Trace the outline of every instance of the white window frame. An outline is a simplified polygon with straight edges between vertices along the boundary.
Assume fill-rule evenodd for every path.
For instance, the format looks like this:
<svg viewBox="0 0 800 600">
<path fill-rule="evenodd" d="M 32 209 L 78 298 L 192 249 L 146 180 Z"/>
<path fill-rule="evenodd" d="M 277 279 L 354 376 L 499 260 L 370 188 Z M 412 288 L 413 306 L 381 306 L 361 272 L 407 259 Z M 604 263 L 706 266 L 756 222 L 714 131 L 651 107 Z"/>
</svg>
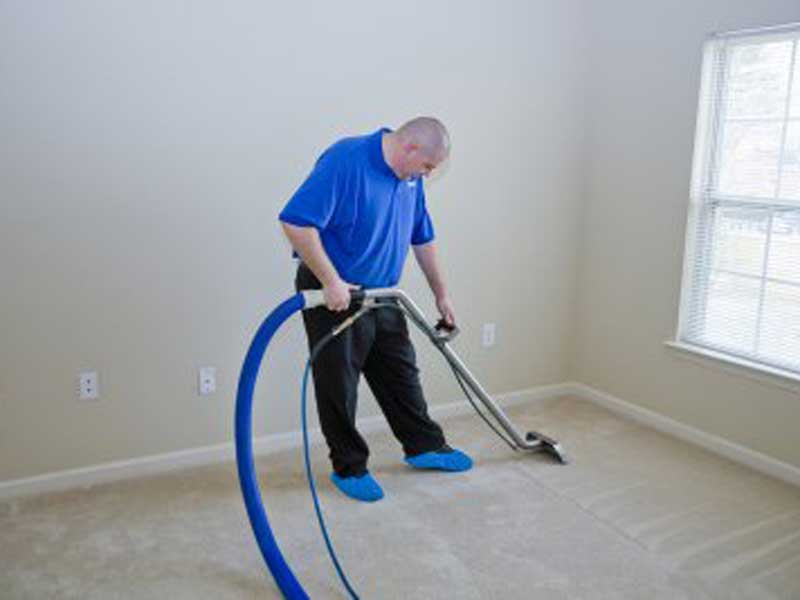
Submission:
<svg viewBox="0 0 800 600">
<path fill-rule="evenodd" d="M 703 50 L 703 65 L 698 107 L 690 197 L 687 225 L 679 312 L 675 338 L 665 342 L 668 347 L 681 351 L 681 355 L 698 360 L 704 364 L 721 367 L 728 372 L 733 368 L 734 372 L 800 392 L 800 372 L 790 368 L 784 369 L 723 348 L 693 343 L 688 332 L 696 295 L 706 296 L 703 287 L 710 279 L 710 260 L 702 261 L 707 270 L 697 275 L 696 260 L 698 252 L 711 252 L 712 244 L 699 245 L 699 233 L 708 226 L 708 205 L 714 203 L 720 206 L 754 206 L 769 211 L 764 261 L 768 261 L 772 220 L 775 210 L 784 207 L 798 208 L 799 202 L 786 203 L 775 199 L 754 200 L 750 198 L 727 196 L 704 188 L 708 170 L 718 174 L 709 161 L 719 162 L 718 129 L 724 117 L 721 100 L 724 77 L 717 61 L 721 61 L 728 46 L 742 41 L 751 42 L 761 39 L 775 41 L 788 39 L 797 40 L 800 35 L 800 23 L 783 26 L 716 34 L 707 41 Z M 784 117 L 775 119 L 788 124 L 788 107 L 791 97 L 792 86 L 800 86 L 800 82 L 794 80 L 796 63 L 800 61 L 800 42 L 793 46 L 790 68 L 789 96 Z M 768 279 L 765 272 L 759 279 L 761 284 L 758 319 L 762 318 L 764 287 Z M 783 159 L 781 155 L 778 165 L 778 186 L 780 186 Z M 781 148 L 783 153 L 788 127 L 784 127 Z M 781 280 L 782 283 L 799 284 Z"/>
</svg>

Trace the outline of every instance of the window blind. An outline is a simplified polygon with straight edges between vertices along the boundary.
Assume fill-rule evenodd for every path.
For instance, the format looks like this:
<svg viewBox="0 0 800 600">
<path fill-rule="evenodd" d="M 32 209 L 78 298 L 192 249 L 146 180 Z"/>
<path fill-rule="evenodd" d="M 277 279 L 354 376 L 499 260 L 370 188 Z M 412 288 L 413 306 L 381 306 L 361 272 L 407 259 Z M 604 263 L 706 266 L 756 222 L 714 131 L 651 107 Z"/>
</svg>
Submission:
<svg viewBox="0 0 800 600">
<path fill-rule="evenodd" d="M 714 36 L 705 44 L 692 178 L 678 340 L 752 362 L 800 374 L 800 25 L 771 30 Z"/>
</svg>

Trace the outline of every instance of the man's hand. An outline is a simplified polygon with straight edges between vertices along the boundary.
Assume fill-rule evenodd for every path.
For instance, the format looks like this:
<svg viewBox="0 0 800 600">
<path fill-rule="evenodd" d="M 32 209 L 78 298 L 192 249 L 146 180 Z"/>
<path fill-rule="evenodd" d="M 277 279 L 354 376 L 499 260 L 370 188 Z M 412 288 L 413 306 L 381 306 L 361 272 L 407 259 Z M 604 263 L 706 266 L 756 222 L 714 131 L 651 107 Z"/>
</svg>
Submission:
<svg viewBox="0 0 800 600">
<path fill-rule="evenodd" d="M 440 314 L 446 324 L 452 327 L 455 325 L 455 314 L 450 299 L 445 296 L 436 299 L 436 304 Z"/>
<path fill-rule="evenodd" d="M 327 308 L 333 311 L 344 311 L 350 306 L 350 290 L 359 288 L 343 281 L 339 276 L 323 247 L 317 230 L 313 227 L 303 227 L 283 222 L 282 224 L 284 231 L 292 246 L 312 272 L 323 285 L 323 295 Z"/>
<path fill-rule="evenodd" d="M 341 279 L 337 278 L 329 285 L 323 287 L 323 293 L 326 305 L 329 310 L 340 312 L 348 309 L 351 301 L 350 291 L 359 287 L 345 282 Z"/>
<path fill-rule="evenodd" d="M 416 259 L 422 270 L 436 299 L 436 305 L 445 323 L 451 327 L 455 325 L 455 317 L 453 308 L 448 296 L 447 291 L 441 271 L 438 264 L 436 244 L 432 241 L 426 244 L 413 246 Z"/>
</svg>

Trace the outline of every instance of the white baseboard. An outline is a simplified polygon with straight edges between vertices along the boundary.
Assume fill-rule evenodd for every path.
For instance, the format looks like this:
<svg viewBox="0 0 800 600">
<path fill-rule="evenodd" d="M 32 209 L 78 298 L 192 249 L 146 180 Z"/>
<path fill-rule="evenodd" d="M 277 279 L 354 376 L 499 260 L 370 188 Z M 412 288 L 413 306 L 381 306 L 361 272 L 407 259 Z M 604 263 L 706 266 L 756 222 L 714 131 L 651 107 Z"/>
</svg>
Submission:
<svg viewBox="0 0 800 600">
<path fill-rule="evenodd" d="M 26 495 L 88 487 L 117 480 L 169 472 L 184 468 L 218 463 L 235 460 L 235 448 L 232 442 L 107 463 L 81 468 L 54 472 L 28 478 L 0 481 L 0 499 Z M 506 407 L 549 400 L 570 393 L 565 385 L 551 385 L 498 395 L 493 397 L 500 406 Z M 297 431 L 267 435 L 253 438 L 253 454 L 262 455 L 302 446 L 302 431 Z M 440 419 L 469 413 L 472 409 L 466 401 L 461 401 L 440 405 L 429 406 L 430 415 Z M 389 426 L 382 415 L 363 418 L 358 420 L 359 429 L 363 434 L 387 430 Z M 321 443 L 323 438 L 319 428 L 309 429 L 309 439 L 312 444 Z"/>
<path fill-rule="evenodd" d="M 580 383 L 568 383 L 563 386 L 568 394 L 592 402 L 620 415 L 667 434 L 704 448 L 714 453 L 794 485 L 800 486 L 800 468 L 737 444 L 725 439 L 684 424 L 655 412 L 630 403 Z"/>
</svg>

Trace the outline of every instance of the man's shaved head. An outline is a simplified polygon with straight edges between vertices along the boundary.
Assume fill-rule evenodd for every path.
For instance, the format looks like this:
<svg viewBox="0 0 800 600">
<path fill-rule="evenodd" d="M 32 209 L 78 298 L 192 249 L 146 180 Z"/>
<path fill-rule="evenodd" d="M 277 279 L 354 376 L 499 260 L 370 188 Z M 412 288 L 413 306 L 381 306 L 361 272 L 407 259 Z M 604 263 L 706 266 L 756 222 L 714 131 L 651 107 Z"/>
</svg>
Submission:
<svg viewBox="0 0 800 600">
<path fill-rule="evenodd" d="M 403 144 L 411 144 L 417 146 L 430 157 L 438 157 L 441 161 L 449 155 L 450 143 L 449 135 L 444 125 L 437 118 L 420 116 L 405 123 L 395 132 Z"/>
<path fill-rule="evenodd" d="M 448 158 L 450 150 L 450 139 L 446 128 L 438 119 L 431 117 L 417 117 L 401 125 L 397 130 L 384 136 L 383 143 L 384 155 L 389 165 L 399 178 L 404 179 L 429 175 L 436 167 Z"/>
</svg>

